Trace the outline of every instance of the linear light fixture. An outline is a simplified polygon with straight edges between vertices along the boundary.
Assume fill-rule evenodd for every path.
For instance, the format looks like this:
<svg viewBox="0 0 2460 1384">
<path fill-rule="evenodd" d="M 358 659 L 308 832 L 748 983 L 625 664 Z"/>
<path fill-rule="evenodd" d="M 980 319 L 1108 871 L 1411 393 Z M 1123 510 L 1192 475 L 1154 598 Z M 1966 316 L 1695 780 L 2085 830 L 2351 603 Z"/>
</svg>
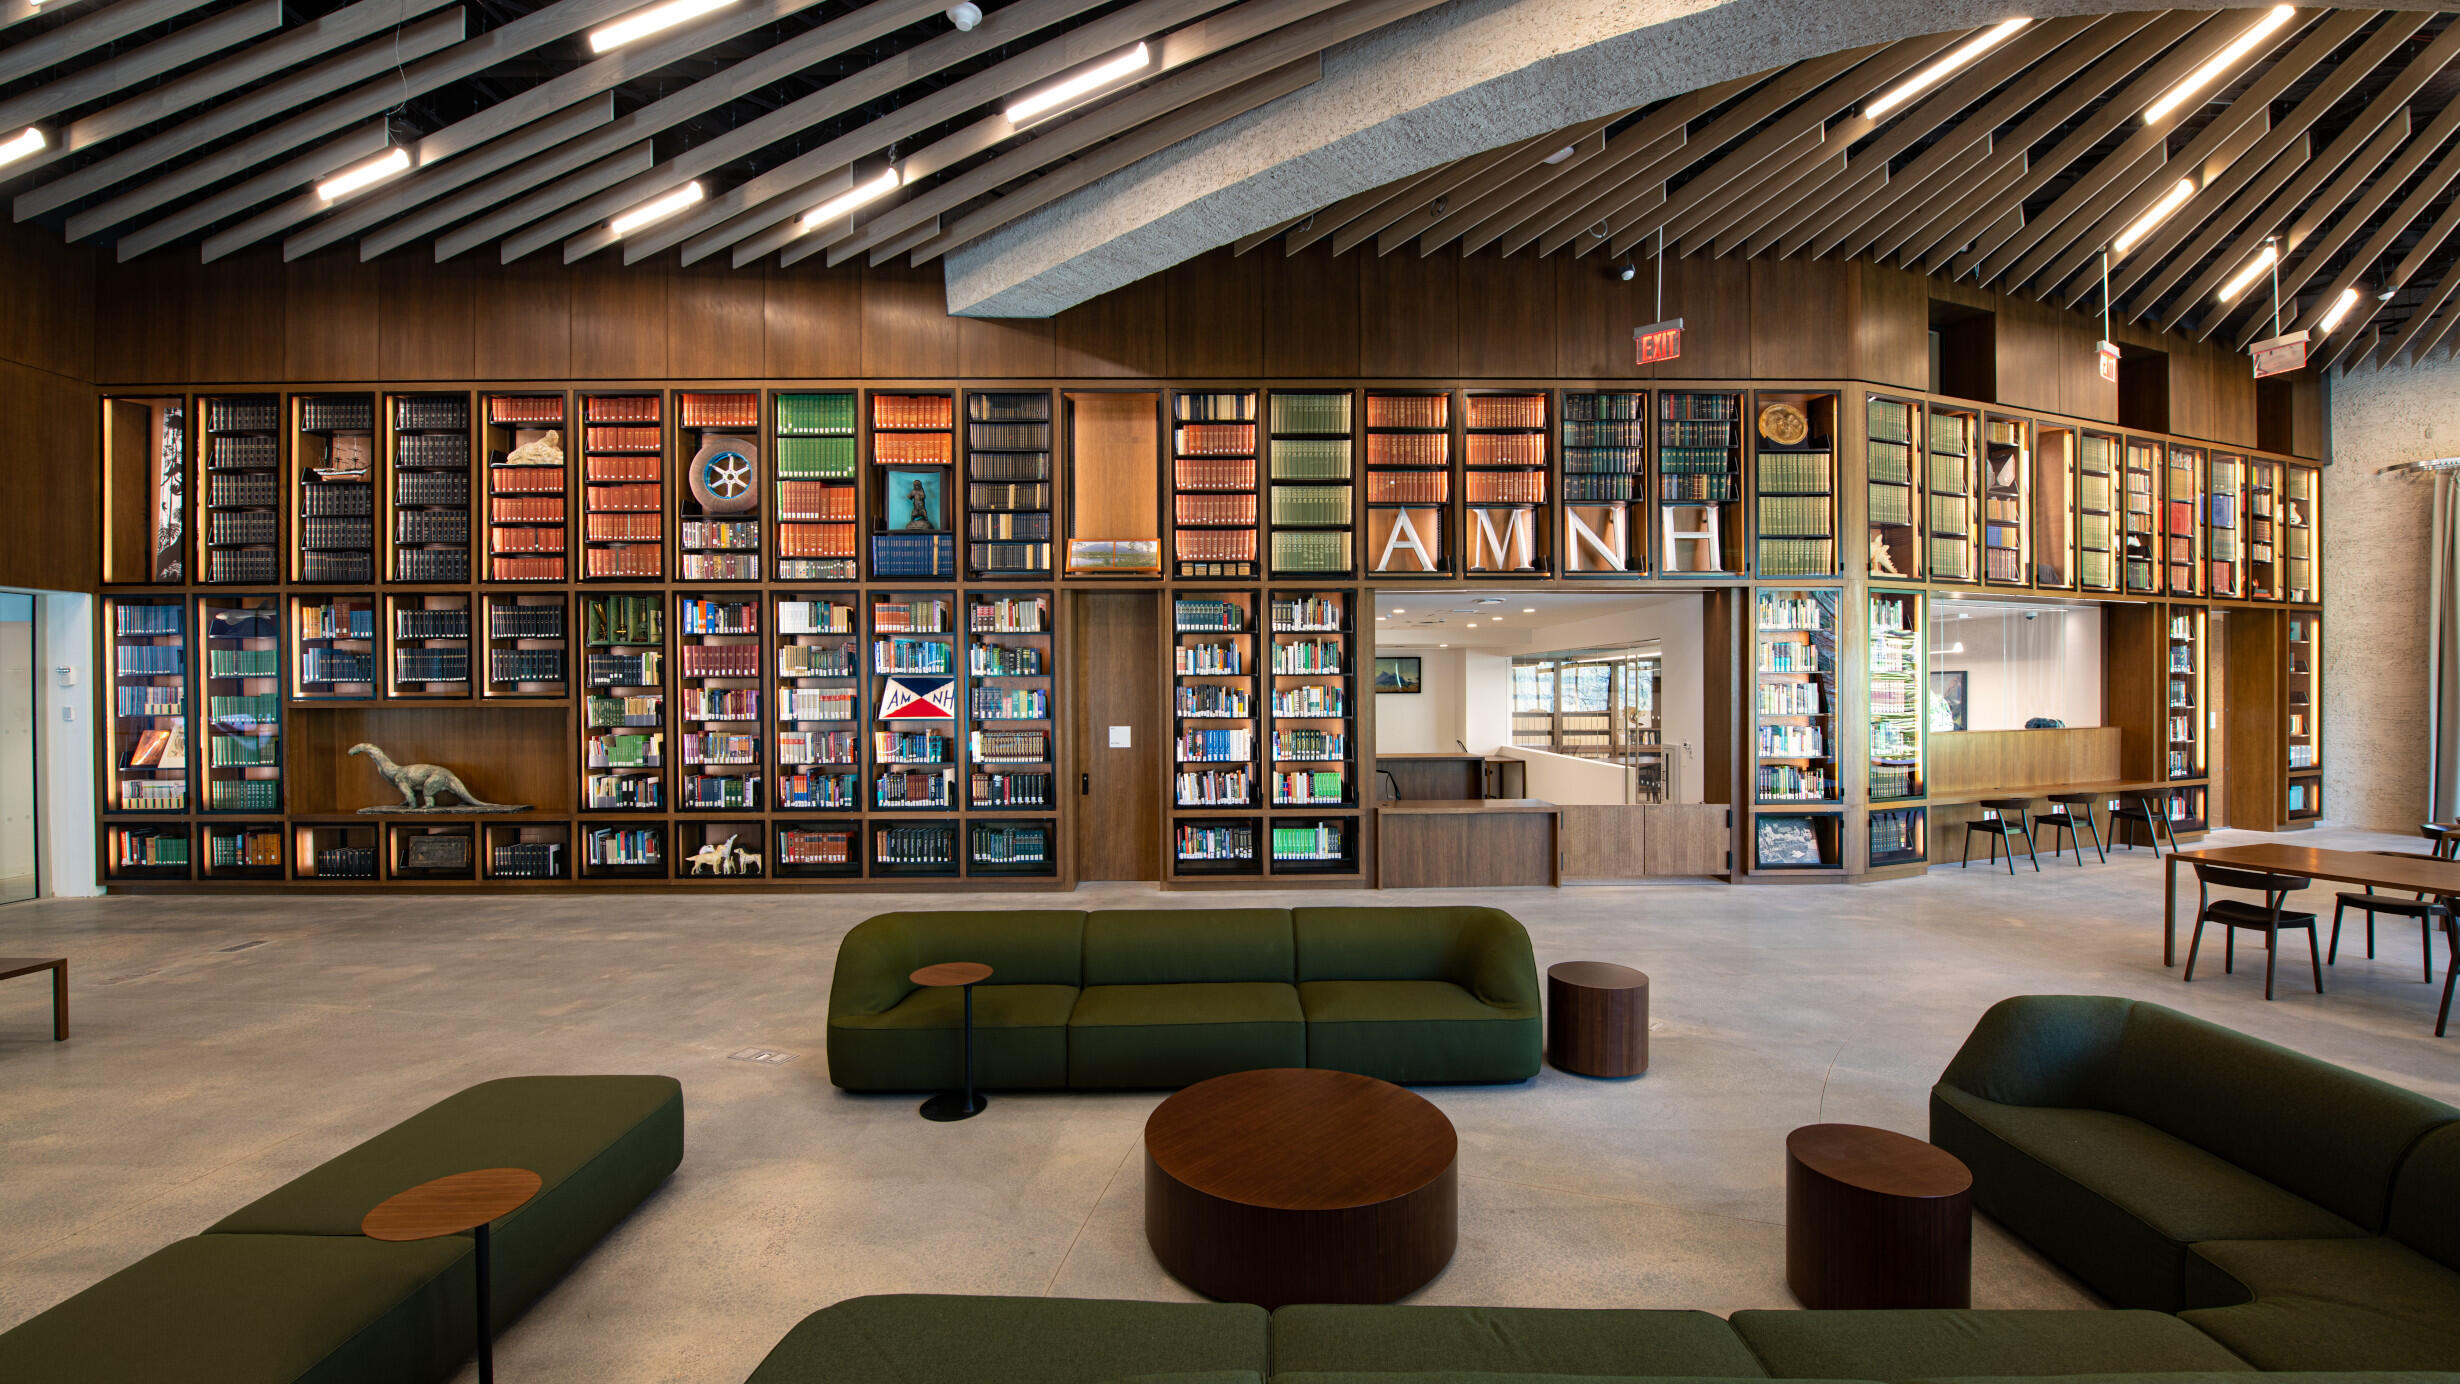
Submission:
<svg viewBox="0 0 2460 1384">
<path fill-rule="evenodd" d="M 901 186 L 901 172 L 893 165 L 877 177 L 836 196 L 807 212 L 800 220 L 801 229 L 806 231 L 839 219 Z"/>
<path fill-rule="evenodd" d="M 0 166 L 4 166 L 42 150 L 47 146 L 47 139 L 43 131 L 37 126 L 28 126 L 19 134 L 0 144 Z"/>
<path fill-rule="evenodd" d="M 2113 257 L 2122 257 L 2171 216 L 2197 191 L 2197 184 L 2190 178 L 2180 178 L 2151 208 L 2112 240 L 2111 249 Z"/>
<path fill-rule="evenodd" d="M 1139 42 L 1133 48 L 1009 105 L 1004 112 L 1011 125 L 1020 128 L 1044 116 L 1073 103 L 1102 88 L 1143 70 L 1151 64 L 1151 52 L 1148 43 Z"/>
<path fill-rule="evenodd" d="M 666 2 L 637 11 L 589 33 L 591 52 L 600 54 L 732 4 L 736 0 L 666 0 Z"/>
<path fill-rule="evenodd" d="M 2280 4 L 2274 6 L 2220 52 L 2145 108 L 2142 119 L 2148 124 L 2156 123 L 2173 113 L 2180 105 L 2209 86 L 2245 58 L 2263 41 L 2290 21 L 2295 12 L 2292 5 Z"/>
<path fill-rule="evenodd" d="M 1865 118 L 1877 120 L 1954 74 L 2032 22 L 2032 18 L 2027 16 L 2006 20 L 1976 35 L 1864 107 L 1862 113 Z"/>
<path fill-rule="evenodd" d="M 397 145 L 388 149 L 382 154 L 344 171 L 317 184 L 315 190 L 320 200 L 330 203 L 361 189 L 405 171 L 410 167 L 410 155 L 406 148 Z"/>
<path fill-rule="evenodd" d="M 2267 243 L 2264 247 L 2222 285 L 2216 295 L 2217 301 L 2226 304 L 2231 302 L 2259 279 L 2280 258 L 2277 244 Z"/>
<path fill-rule="evenodd" d="M 701 182 L 695 180 L 616 217 L 608 224 L 611 235 L 620 237 L 631 231 L 663 219 L 701 201 L 705 195 Z"/>
<path fill-rule="evenodd" d="M 2327 334 L 2334 330 L 2360 300 L 2361 295 L 2359 289 L 2353 286 L 2344 290 L 2322 317 L 2316 329 L 2318 335 Z"/>
</svg>

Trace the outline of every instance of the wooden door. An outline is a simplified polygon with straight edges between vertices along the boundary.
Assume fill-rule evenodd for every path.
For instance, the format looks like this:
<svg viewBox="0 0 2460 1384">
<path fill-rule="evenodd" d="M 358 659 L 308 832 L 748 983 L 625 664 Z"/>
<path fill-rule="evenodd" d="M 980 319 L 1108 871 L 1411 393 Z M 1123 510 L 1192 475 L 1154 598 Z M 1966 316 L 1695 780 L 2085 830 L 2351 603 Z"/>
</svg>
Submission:
<svg viewBox="0 0 2460 1384">
<path fill-rule="evenodd" d="M 1074 767 L 1065 791 L 1079 792 L 1076 823 L 1077 875 L 1080 881 L 1159 881 L 1162 862 L 1162 788 L 1168 757 L 1163 691 L 1169 680 L 1155 672 L 1161 648 L 1159 592 L 1076 592 L 1073 623 Z M 1114 746 L 1114 733 L 1123 728 L 1128 745 Z"/>
</svg>

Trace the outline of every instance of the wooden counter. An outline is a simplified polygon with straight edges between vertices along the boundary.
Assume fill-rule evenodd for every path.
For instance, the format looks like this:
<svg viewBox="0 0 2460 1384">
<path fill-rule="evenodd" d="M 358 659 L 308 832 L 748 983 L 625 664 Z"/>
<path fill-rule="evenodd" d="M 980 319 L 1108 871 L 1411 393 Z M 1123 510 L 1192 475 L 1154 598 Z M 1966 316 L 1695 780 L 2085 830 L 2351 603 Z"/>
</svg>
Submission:
<svg viewBox="0 0 2460 1384">
<path fill-rule="evenodd" d="M 1379 753 L 1375 758 L 1375 769 L 1392 775 L 1395 793 L 1403 801 L 1518 798 L 1525 790 L 1525 763 L 1514 758 L 1472 753 Z"/>
<path fill-rule="evenodd" d="M 1382 888 L 1560 885 L 1562 881 L 1561 814 L 1557 805 L 1534 799 L 1419 799 L 1379 805 L 1376 809 L 1376 886 Z"/>
</svg>

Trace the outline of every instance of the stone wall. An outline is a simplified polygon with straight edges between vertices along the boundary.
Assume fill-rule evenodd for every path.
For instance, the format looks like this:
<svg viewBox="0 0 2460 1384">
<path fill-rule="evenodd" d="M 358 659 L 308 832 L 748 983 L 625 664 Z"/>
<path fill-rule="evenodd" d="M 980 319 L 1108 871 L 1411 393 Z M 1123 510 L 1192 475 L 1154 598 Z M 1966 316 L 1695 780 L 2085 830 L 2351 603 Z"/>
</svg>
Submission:
<svg viewBox="0 0 2460 1384">
<path fill-rule="evenodd" d="M 2338 825 L 2407 831 L 2425 818 L 2427 783 L 2425 741 L 2428 542 L 2434 482 L 2418 475 L 2375 475 L 2382 466 L 2460 453 L 2460 364 L 2438 360 L 2415 368 L 2361 370 L 2331 382 L 2331 466 L 2324 471 L 2326 533 L 2322 550 L 2325 818 Z"/>
</svg>

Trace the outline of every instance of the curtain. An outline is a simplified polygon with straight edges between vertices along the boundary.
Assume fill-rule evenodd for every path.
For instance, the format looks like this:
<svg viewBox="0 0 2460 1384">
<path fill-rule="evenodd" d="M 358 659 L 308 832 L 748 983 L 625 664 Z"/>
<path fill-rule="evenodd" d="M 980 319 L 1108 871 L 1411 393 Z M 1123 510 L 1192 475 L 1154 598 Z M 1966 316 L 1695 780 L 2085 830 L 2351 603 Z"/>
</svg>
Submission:
<svg viewBox="0 0 2460 1384">
<path fill-rule="evenodd" d="M 2460 808 L 2460 500 L 2453 472 L 2441 470 L 2434 475 L 2433 523 L 2430 532 L 2430 573 L 2428 589 L 2429 639 L 2427 717 L 2429 748 L 2428 820 L 2449 822 Z"/>
</svg>

